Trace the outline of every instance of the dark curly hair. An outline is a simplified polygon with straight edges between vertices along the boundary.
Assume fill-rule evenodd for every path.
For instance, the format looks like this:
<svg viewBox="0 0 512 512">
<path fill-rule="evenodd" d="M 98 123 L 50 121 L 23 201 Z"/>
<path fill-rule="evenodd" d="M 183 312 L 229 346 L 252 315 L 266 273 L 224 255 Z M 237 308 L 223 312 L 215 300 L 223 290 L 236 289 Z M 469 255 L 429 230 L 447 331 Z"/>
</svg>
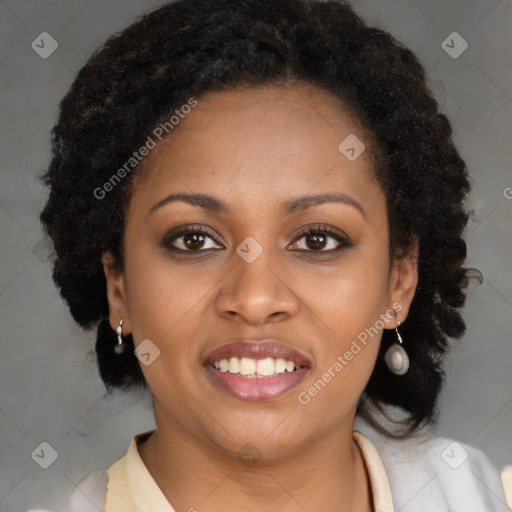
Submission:
<svg viewBox="0 0 512 512">
<path fill-rule="evenodd" d="M 113 354 L 116 337 L 108 323 L 108 303 L 101 254 L 109 250 L 122 269 L 124 216 L 130 196 L 130 185 L 138 167 L 115 186 L 106 200 L 98 199 L 94 191 L 103 186 L 164 119 L 189 100 L 211 91 L 304 82 L 331 92 L 355 113 L 371 137 L 375 176 L 386 196 L 390 241 L 390 260 L 403 257 L 417 240 L 419 246 L 418 285 L 407 319 L 400 328 L 406 343 L 411 367 L 403 377 L 391 374 L 382 357 L 395 338 L 394 330 L 384 330 L 376 367 L 359 402 L 358 413 L 386 435 L 399 438 L 414 434 L 421 426 L 438 422 L 437 401 L 445 375 L 442 364 L 449 337 L 459 339 L 467 329 L 461 313 L 471 269 L 463 267 L 467 247 L 462 235 L 470 215 L 464 208 L 464 201 L 471 188 L 467 168 L 454 145 L 451 126 L 426 83 L 425 71 L 415 55 L 386 31 L 370 26 L 343 1 L 278 0 L 178 0 L 151 11 L 120 33 L 113 35 L 89 58 L 60 104 L 59 119 L 52 132 L 52 161 L 41 178 L 50 191 L 48 201 L 40 217 L 45 231 L 54 243 L 53 277 L 76 322 L 86 329 L 97 325 L 96 352 L 101 377 L 107 388 L 147 387 L 129 335 L 126 340 L 129 349 L 122 355 Z M 388 432 L 374 417 L 371 410 L 386 414 L 385 405 L 397 406 L 407 413 L 405 420 L 392 420 L 405 427 L 400 434 Z"/>
</svg>

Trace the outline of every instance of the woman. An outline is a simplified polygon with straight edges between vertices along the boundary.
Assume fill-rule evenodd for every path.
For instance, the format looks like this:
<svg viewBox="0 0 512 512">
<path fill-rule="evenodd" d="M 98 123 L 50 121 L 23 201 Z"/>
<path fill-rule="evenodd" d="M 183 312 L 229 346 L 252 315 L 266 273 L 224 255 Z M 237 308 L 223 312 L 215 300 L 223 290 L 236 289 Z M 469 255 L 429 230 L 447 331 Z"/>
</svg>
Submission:
<svg viewBox="0 0 512 512">
<path fill-rule="evenodd" d="M 73 510 L 140 511 L 393 511 L 499 511 L 511 506 L 511 465 L 499 474 L 482 451 L 432 434 L 449 338 L 460 339 L 466 328 L 461 314 L 470 269 L 463 267 L 467 249 L 462 234 L 469 217 L 463 205 L 470 188 L 466 165 L 453 144 L 450 124 L 426 85 L 425 72 L 413 53 L 384 31 L 367 25 L 346 3 L 297 0 L 182 0 L 159 7 L 107 41 L 83 67 L 61 105 L 59 120 L 53 131 L 53 159 L 44 180 L 51 193 L 40 218 L 55 247 L 54 278 L 76 321 L 85 328 L 98 326 L 96 346 L 100 374 L 108 389 L 143 386 L 151 389 L 157 428 L 134 437 L 125 457 L 87 479 L 73 498 Z"/>
</svg>

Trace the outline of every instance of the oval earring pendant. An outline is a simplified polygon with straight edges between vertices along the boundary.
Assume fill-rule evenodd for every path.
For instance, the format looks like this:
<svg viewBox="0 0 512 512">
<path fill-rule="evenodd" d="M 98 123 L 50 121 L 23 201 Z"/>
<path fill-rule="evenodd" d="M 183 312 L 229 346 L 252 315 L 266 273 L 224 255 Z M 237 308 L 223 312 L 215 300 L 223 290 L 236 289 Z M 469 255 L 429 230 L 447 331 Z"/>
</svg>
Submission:
<svg viewBox="0 0 512 512">
<path fill-rule="evenodd" d="M 384 359 L 388 367 L 394 374 L 399 375 L 404 375 L 408 371 L 409 367 L 409 359 L 407 354 L 403 348 L 398 344 L 395 343 L 391 346 L 390 346 L 385 355 Z"/>
<path fill-rule="evenodd" d="M 125 350 L 125 347 L 124 343 L 120 345 L 118 344 L 116 344 L 114 348 L 114 352 L 118 355 L 123 354 Z"/>
</svg>

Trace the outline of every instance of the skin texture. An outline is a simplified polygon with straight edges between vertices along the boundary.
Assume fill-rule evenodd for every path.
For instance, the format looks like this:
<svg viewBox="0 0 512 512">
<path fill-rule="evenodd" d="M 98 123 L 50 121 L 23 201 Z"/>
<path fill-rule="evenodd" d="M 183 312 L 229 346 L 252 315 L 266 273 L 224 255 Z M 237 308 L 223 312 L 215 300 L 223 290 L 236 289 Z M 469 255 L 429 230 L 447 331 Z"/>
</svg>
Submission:
<svg viewBox="0 0 512 512">
<path fill-rule="evenodd" d="M 159 358 L 142 369 L 153 394 L 157 432 L 139 447 L 139 453 L 162 492 L 178 512 L 193 507 L 203 512 L 223 510 L 228 502 L 233 510 L 250 511 L 257 502 L 259 511 L 310 511 L 371 510 L 370 489 L 361 456 L 351 436 L 357 404 L 375 364 L 382 332 L 373 338 L 306 406 L 298 402 L 298 394 L 308 389 L 346 352 L 359 333 L 371 326 L 396 303 L 401 304 L 397 316 L 386 320 L 385 328 L 392 329 L 407 316 L 417 283 L 417 248 L 389 269 L 388 236 L 385 195 L 371 176 L 371 160 L 368 150 L 351 163 L 337 148 L 350 133 L 365 141 L 365 132 L 336 98 L 312 85 L 295 85 L 213 92 L 199 98 L 197 107 L 144 159 L 140 174 L 136 176 L 125 222 L 124 270 L 110 265 L 110 254 L 103 255 L 112 329 L 123 319 L 123 334 L 132 333 L 136 347 L 148 337 L 161 351 Z M 244 338 L 276 338 L 309 358 L 313 365 L 300 385 L 278 399 L 254 403 L 236 399 L 218 387 L 204 369 L 204 360 L 215 347 Z M 284 216 L 280 204 L 299 195 L 341 191 L 360 203 L 365 215 L 352 205 L 330 202 Z M 163 237 L 181 225 L 205 226 L 218 238 L 191 245 L 196 252 L 178 252 L 162 246 Z M 149 213 L 153 205 L 175 192 L 212 194 L 230 205 L 231 214 L 209 212 L 184 202 L 172 202 Z M 354 246 L 328 253 L 340 243 L 329 235 L 324 246 L 300 234 L 305 227 L 323 225 L 348 236 Z M 235 250 L 250 235 L 264 250 L 252 264 L 243 260 Z M 262 457 L 250 467 L 236 454 L 251 442 Z M 175 247 L 186 249 L 187 236 L 172 241 Z"/>
</svg>

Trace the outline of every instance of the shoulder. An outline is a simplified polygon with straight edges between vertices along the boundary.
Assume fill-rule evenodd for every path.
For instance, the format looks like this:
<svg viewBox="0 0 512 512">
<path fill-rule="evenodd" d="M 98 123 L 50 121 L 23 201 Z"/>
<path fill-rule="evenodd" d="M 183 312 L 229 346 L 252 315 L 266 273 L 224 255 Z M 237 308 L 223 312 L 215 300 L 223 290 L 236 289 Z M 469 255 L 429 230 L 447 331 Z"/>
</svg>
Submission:
<svg viewBox="0 0 512 512">
<path fill-rule="evenodd" d="M 428 430 L 422 431 L 419 436 L 401 440 L 389 439 L 378 432 L 359 417 L 355 427 L 373 443 L 380 456 L 388 477 L 395 507 L 403 512 L 415 510 L 433 511 L 448 510 L 456 512 L 470 510 L 474 512 L 508 511 L 505 495 L 505 478 L 501 479 L 499 472 L 483 451 L 464 443 L 443 437 L 438 437 Z"/>
<path fill-rule="evenodd" d="M 91 472 L 79 483 L 72 496 L 70 506 L 70 512 L 103 512 L 105 508 L 108 480 L 108 468 Z M 53 512 L 45 509 L 31 509 L 26 512 Z"/>
<path fill-rule="evenodd" d="M 152 429 L 135 435 L 132 439 L 128 453 L 108 468 L 93 471 L 80 481 L 73 493 L 71 498 L 69 512 L 104 512 L 106 503 L 109 481 L 109 473 L 112 478 L 111 469 L 118 468 L 120 464 L 124 463 L 128 454 L 134 450 L 137 454 L 136 444 L 148 437 L 156 429 Z M 37 509 L 33 509 L 26 512 L 52 512 L 48 510 Z"/>
<path fill-rule="evenodd" d="M 70 506 L 70 512 L 103 512 L 105 508 L 108 480 L 108 468 L 91 472 L 79 483 L 72 496 Z M 32 509 L 26 512 L 53 512 L 45 509 Z"/>
<path fill-rule="evenodd" d="M 98 508 L 105 511 L 105 503 L 107 495 L 108 477 L 108 469 L 102 469 L 91 473 L 79 483 L 71 499 L 71 508 L 72 512 L 98 512 Z"/>
</svg>

